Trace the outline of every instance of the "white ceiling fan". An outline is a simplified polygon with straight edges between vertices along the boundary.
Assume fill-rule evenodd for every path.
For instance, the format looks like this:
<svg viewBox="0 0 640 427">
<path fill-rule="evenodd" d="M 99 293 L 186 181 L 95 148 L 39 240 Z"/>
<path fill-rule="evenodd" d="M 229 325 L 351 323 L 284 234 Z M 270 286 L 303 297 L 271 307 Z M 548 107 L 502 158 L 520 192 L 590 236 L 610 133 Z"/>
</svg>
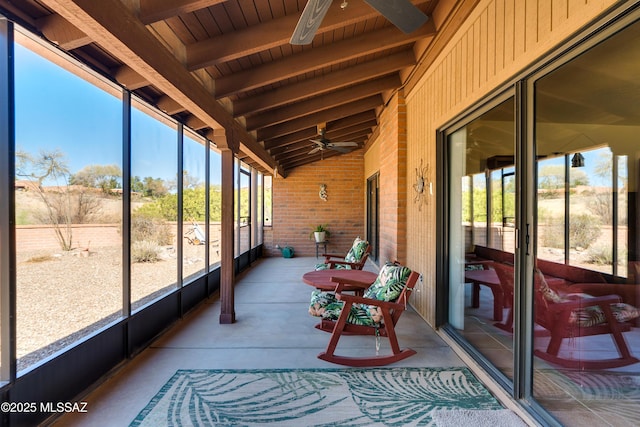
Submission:
<svg viewBox="0 0 640 427">
<path fill-rule="evenodd" d="M 320 138 L 318 139 L 310 139 L 310 141 L 314 143 L 314 148 L 307 154 L 314 154 L 320 151 L 321 153 L 327 150 L 333 150 L 342 153 L 347 153 L 351 151 L 350 147 L 357 147 L 359 143 L 353 142 L 333 142 L 325 136 L 326 132 L 326 128 L 318 126 L 318 130 Z"/>
<path fill-rule="evenodd" d="M 382 15 L 402 31 L 407 34 L 419 29 L 429 18 L 425 14 L 408 0 L 363 0 Z M 303 45 L 310 44 L 313 40 L 314 36 L 328 10 L 331 5 L 333 0 L 308 0 L 290 40 L 290 44 L 299 45 Z M 348 2 L 343 0 L 340 6 L 343 10 L 348 6 Z"/>
</svg>

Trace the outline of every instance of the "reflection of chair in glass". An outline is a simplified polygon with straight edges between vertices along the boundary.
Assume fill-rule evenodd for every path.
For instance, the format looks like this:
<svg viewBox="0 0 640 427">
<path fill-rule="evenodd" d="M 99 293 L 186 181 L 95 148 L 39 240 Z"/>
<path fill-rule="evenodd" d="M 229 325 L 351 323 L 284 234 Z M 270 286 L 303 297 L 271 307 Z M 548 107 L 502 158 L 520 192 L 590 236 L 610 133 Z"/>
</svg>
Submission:
<svg viewBox="0 0 640 427">
<path fill-rule="evenodd" d="M 316 270 L 329 269 L 351 269 L 362 270 L 368 258 L 370 251 L 370 246 L 368 242 L 357 237 L 356 237 L 351 248 L 345 256 L 334 254 L 321 254 L 325 258 L 324 263 L 318 264 L 316 266 Z"/>
<path fill-rule="evenodd" d="M 568 368 L 601 369 L 620 367 L 639 362 L 640 360 L 632 356 L 622 333 L 632 329 L 629 321 L 640 317 L 640 310 L 628 304 L 622 303 L 620 296 L 614 295 L 595 297 L 585 294 L 569 294 L 562 297 L 548 286 L 541 272 L 536 269 L 535 280 L 535 321 L 550 333 L 550 340 L 545 351 L 535 349 L 535 355 L 546 361 Z M 560 351 L 564 338 L 574 339 L 603 334 L 611 334 L 619 357 L 606 359 L 586 359 L 560 356 Z"/>
<path fill-rule="evenodd" d="M 473 287 L 472 292 L 472 306 L 476 309 L 479 305 L 479 300 L 480 286 L 487 286 L 491 290 L 493 298 L 493 319 L 497 321 L 501 321 L 503 317 L 504 301 L 504 297 L 501 284 L 495 270 L 493 269 L 493 265 L 499 262 L 488 262 L 472 264 L 467 264 L 465 268 L 465 283 L 471 283 Z"/>
<path fill-rule="evenodd" d="M 351 366 L 381 366 L 396 362 L 417 353 L 411 349 L 400 350 L 395 330 L 395 326 L 405 309 L 410 295 L 420 275 L 398 264 L 387 264 L 382 267 L 378 276 L 372 284 L 360 283 L 337 277 L 333 279 L 337 284 L 335 292 L 313 291 L 309 313 L 323 318 L 316 328 L 332 334 L 325 352 L 319 353 L 318 358 L 334 363 Z M 388 355 L 376 355 L 365 357 L 342 356 L 334 354 L 339 340 L 342 335 L 368 335 L 388 338 L 392 353 Z M 350 295 L 342 293 L 342 289 L 346 284 L 366 288 L 363 296 Z"/>
<path fill-rule="evenodd" d="M 502 303 L 503 307 L 508 307 L 507 319 L 503 322 L 497 322 L 493 325 L 508 332 L 513 332 L 513 303 L 514 281 L 514 268 L 513 266 L 496 262 L 491 265 L 495 271 L 500 283 Z"/>
</svg>

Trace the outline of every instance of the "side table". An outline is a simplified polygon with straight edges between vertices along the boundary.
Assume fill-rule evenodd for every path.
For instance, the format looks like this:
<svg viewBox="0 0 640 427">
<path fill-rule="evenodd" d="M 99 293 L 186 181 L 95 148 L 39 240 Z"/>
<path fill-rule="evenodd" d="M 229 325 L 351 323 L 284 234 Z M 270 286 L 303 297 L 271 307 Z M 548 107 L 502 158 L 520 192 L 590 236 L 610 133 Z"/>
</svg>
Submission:
<svg viewBox="0 0 640 427">
<path fill-rule="evenodd" d="M 324 252 L 322 253 L 327 253 L 327 248 L 328 240 L 326 240 L 322 242 L 315 242 L 316 250 L 316 258 L 318 258 L 319 254 L 319 247 L 322 246 L 324 247 Z"/>
</svg>

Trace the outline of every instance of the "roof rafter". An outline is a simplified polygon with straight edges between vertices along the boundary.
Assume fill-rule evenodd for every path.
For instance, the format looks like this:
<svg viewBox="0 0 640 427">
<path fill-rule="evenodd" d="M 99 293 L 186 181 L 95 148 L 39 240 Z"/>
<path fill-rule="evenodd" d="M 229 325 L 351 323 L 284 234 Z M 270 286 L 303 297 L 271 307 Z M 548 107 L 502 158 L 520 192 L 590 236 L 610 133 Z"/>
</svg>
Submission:
<svg viewBox="0 0 640 427">
<path fill-rule="evenodd" d="M 310 98 L 304 101 L 298 102 L 278 109 L 270 110 L 260 115 L 247 117 L 246 122 L 246 126 L 249 131 L 258 129 L 262 127 L 291 120 L 299 117 L 358 100 L 400 86 L 401 82 L 399 76 L 396 74 L 385 76 L 336 91 Z"/>
<path fill-rule="evenodd" d="M 145 25 L 175 16 L 202 9 L 222 3 L 228 0 L 165 0 L 161 1 L 153 0 L 139 0 L 140 7 L 139 18 Z"/>
<path fill-rule="evenodd" d="M 416 64 L 415 58 L 412 50 L 408 49 L 385 57 L 361 63 L 351 67 L 329 73 L 315 78 L 307 79 L 297 83 L 280 87 L 261 94 L 234 101 L 234 116 L 245 116 L 253 113 L 257 113 L 302 99 L 331 91 L 343 87 L 385 75 Z"/>
<path fill-rule="evenodd" d="M 298 118 L 287 122 L 259 129 L 257 133 L 258 140 L 264 140 L 273 138 L 291 133 L 301 129 L 317 125 L 319 123 L 324 123 L 343 118 L 352 115 L 374 109 L 383 103 L 381 95 L 374 95 L 369 97 L 343 105 L 334 107 Z"/>
<path fill-rule="evenodd" d="M 408 35 L 402 33 L 394 27 L 387 27 L 345 40 L 289 56 L 283 59 L 221 77 L 216 80 L 216 98 L 222 98 L 267 85 L 309 72 L 360 57 L 365 54 L 372 54 L 414 42 L 418 39 L 433 36 L 435 29 L 428 21 L 422 28 Z"/>
<path fill-rule="evenodd" d="M 187 46 L 187 67 L 192 70 L 218 64 L 261 52 L 282 45 L 288 44 L 292 33 L 300 17 L 299 13 L 295 13 L 238 31 L 210 39 L 197 42 Z M 332 7 L 322 21 L 322 26 L 316 31 L 316 36 L 350 24 L 355 24 L 376 16 L 377 12 L 363 2 L 352 2 L 344 11 L 338 7 Z"/>
</svg>

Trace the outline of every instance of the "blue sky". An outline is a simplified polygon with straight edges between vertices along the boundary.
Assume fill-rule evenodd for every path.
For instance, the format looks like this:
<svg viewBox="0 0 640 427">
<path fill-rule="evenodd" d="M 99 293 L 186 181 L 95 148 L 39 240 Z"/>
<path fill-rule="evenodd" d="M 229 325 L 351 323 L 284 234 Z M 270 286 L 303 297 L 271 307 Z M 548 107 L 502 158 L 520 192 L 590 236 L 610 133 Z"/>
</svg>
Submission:
<svg viewBox="0 0 640 427">
<path fill-rule="evenodd" d="M 120 100 L 16 43 L 15 47 L 16 89 L 16 149 L 35 154 L 42 150 L 51 151 L 57 149 L 64 153 L 72 174 L 88 165 L 122 165 L 121 139 L 122 109 Z M 176 173 L 176 137 L 171 128 L 155 120 L 147 120 L 137 110 L 132 116 L 134 122 L 132 156 L 132 173 L 143 178 L 148 176 L 174 181 Z M 188 151 L 196 154 L 205 153 L 201 145 L 202 151 L 185 149 L 185 169 L 192 167 L 190 174 L 204 176 L 204 160 L 193 161 L 188 158 Z M 219 167 L 212 161 L 213 176 L 220 176 L 214 170 Z"/>
<path fill-rule="evenodd" d="M 611 152 L 607 149 L 595 149 L 597 150 L 585 151 L 581 153 L 584 157 L 585 161 L 585 165 L 583 168 L 575 169 L 585 173 L 589 180 L 589 185 L 594 186 L 611 186 L 611 182 L 608 178 L 599 176 L 595 173 L 596 167 L 603 161 L 600 155 L 604 152 Z M 538 165 L 542 168 L 551 165 L 564 166 L 564 156 L 559 156 L 557 157 L 543 160 Z M 482 187 L 484 184 L 484 174 L 476 174 L 474 177 L 474 184 Z M 619 175 L 624 175 L 628 172 L 625 170 L 619 170 Z M 513 168 L 504 169 L 506 173 L 513 171 Z M 499 172 L 496 172 L 494 178 L 499 177 Z"/>
</svg>

